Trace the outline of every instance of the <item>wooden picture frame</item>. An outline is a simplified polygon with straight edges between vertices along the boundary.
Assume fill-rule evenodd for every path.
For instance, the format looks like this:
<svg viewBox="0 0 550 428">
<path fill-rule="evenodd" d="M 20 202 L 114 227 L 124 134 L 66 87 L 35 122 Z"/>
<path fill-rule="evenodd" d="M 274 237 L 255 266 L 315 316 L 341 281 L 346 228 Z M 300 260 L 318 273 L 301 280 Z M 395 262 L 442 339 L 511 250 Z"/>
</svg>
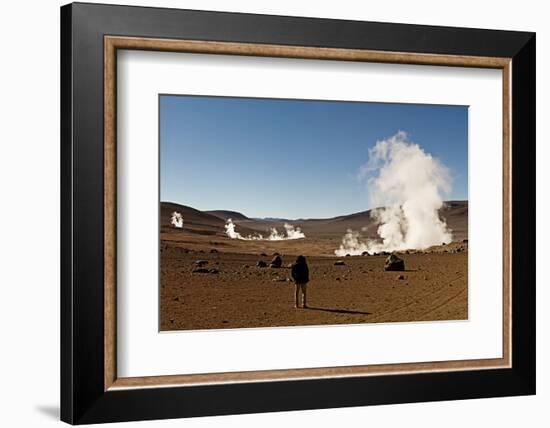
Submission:
<svg viewBox="0 0 550 428">
<path fill-rule="evenodd" d="M 73 424 L 257 412 L 531 394 L 535 391 L 535 259 L 524 255 L 534 252 L 535 108 L 535 34 L 528 33 L 209 12 L 84 4 L 62 6 L 61 19 L 62 236 L 61 351 L 62 420 Z M 129 49 L 194 53 L 453 66 L 502 69 L 503 79 L 503 316 L 503 358 L 490 359 L 203 374 L 123 378 L 116 375 L 116 49 Z"/>
</svg>

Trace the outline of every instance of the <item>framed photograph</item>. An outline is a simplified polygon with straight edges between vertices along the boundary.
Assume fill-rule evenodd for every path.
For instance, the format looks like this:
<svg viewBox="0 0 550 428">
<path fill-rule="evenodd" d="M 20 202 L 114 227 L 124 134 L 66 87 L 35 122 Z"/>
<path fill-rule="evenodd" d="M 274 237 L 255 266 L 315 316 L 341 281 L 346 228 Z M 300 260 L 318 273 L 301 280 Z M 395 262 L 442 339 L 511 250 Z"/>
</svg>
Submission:
<svg viewBox="0 0 550 428">
<path fill-rule="evenodd" d="M 61 8 L 61 190 L 62 194 L 61 371 L 61 420 L 75 424 L 535 394 L 535 74 L 535 37 L 533 33 L 75 3 Z"/>
</svg>

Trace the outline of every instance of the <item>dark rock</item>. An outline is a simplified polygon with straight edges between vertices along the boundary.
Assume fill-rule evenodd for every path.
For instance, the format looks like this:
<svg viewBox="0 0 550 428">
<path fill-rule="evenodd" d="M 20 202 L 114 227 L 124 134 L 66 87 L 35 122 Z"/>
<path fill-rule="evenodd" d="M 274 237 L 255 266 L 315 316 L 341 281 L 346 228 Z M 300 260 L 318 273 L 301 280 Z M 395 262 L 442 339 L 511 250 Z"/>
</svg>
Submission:
<svg viewBox="0 0 550 428">
<path fill-rule="evenodd" d="M 265 261 L 261 260 L 259 260 L 256 264 L 257 267 L 263 268 L 267 267 L 267 263 Z"/>
<path fill-rule="evenodd" d="M 345 262 L 341 260 L 338 260 L 334 262 L 334 265 L 337 266 L 341 266 L 345 265 Z"/>
<path fill-rule="evenodd" d="M 273 256 L 280 256 L 280 253 L 276 252 L 275 253 L 274 251 Z"/>
<path fill-rule="evenodd" d="M 278 255 L 276 255 L 272 260 L 270 264 L 270 267 L 273 268 L 280 268 L 282 265 L 282 260 L 280 256 Z"/>
<path fill-rule="evenodd" d="M 218 253 L 218 250 L 214 248 L 210 250 L 210 253 Z"/>
<path fill-rule="evenodd" d="M 405 279 L 404 275 L 400 275 L 396 277 L 398 278 L 396 279 L 400 280 L 404 280 Z"/>
<path fill-rule="evenodd" d="M 367 256 L 370 254 L 366 251 L 363 251 L 362 254 L 362 256 Z"/>
<path fill-rule="evenodd" d="M 344 256 L 346 257 L 350 257 L 351 255 L 349 253 Z"/>
<path fill-rule="evenodd" d="M 464 243 L 468 243 L 468 239 L 463 239 L 462 242 Z"/>
<path fill-rule="evenodd" d="M 198 260 L 194 262 L 196 263 L 195 264 L 200 267 L 204 266 L 204 265 L 208 264 L 208 261 L 206 260 Z"/>
<path fill-rule="evenodd" d="M 392 254 L 385 260 L 384 269 L 386 271 L 403 271 L 405 270 L 405 266 L 404 261 L 400 258 L 393 254 Z"/>
</svg>

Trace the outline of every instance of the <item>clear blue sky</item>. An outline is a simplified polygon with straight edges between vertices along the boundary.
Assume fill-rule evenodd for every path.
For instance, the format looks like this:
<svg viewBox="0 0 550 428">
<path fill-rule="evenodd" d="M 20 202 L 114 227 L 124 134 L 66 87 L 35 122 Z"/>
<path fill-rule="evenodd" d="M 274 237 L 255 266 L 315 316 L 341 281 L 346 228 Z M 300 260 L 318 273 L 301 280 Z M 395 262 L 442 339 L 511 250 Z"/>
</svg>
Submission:
<svg viewBox="0 0 550 428">
<path fill-rule="evenodd" d="M 410 140 L 418 144 L 448 167 L 453 179 L 453 189 L 448 199 L 467 199 L 468 163 L 467 124 L 468 109 L 462 106 L 446 106 L 263 99 L 160 95 L 160 200 L 176 202 L 202 210 L 222 209 L 239 211 L 250 217 L 319 218 L 353 213 L 371 208 L 364 182 L 357 179 L 358 170 L 368 159 L 368 150 L 379 140 L 387 138 L 402 130 L 407 132 Z"/>
</svg>

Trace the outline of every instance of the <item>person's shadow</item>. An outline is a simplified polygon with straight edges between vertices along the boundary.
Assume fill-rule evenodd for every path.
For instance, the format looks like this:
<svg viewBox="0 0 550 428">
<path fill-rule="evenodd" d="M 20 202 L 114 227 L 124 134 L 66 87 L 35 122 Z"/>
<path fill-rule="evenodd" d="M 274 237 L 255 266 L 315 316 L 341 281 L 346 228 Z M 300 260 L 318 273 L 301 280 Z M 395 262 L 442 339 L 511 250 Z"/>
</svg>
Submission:
<svg viewBox="0 0 550 428">
<path fill-rule="evenodd" d="M 332 313 L 342 314 L 363 315 L 370 315 L 373 313 L 367 312 L 342 309 L 325 308 L 319 307 L 307 306 L 306 310 L 307 309 L 310 310 L 327 312 Z"/>
</svg>

